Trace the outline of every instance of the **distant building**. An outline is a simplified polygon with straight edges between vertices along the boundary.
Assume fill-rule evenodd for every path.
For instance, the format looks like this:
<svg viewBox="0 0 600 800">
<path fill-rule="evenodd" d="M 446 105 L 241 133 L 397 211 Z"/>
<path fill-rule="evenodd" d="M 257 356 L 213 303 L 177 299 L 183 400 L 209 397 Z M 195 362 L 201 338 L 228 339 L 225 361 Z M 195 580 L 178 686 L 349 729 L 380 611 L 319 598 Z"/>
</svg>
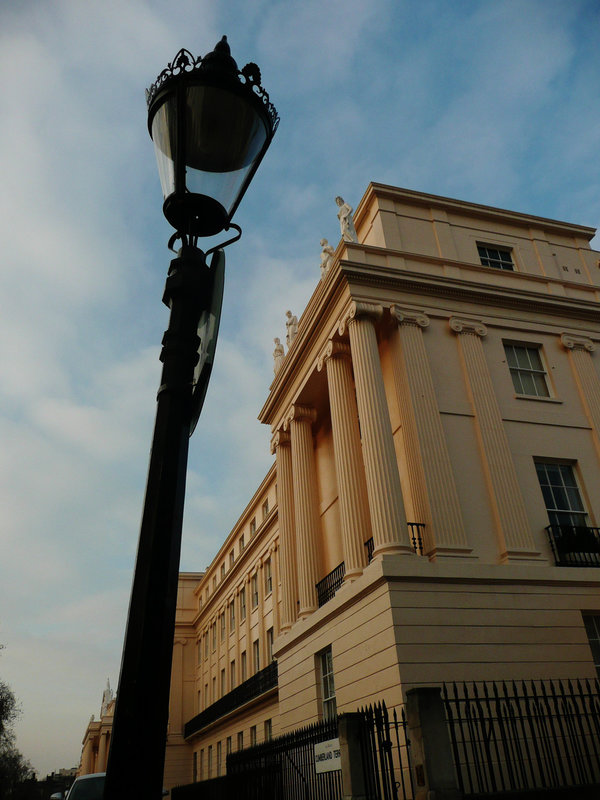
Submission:
<svg viewBox="0 0 600 800">
<path fill-rule="evenodd" d="M 83 739 L 81 761 L 77 774 L 81 775 L 106 771 L 106 767 L 111 737 L 115 703 L 115 697 L 108 681 L 102 696 L 100 718 L 96 721 L 93 714 L 89 722 Z"/>
<path fill-rule="evenodd" d="M 165 787 L 223 775 L 227 753 L 378 699 L 399 707 L 410 688 L 457 680 L 595 677 L 600 666 L 600 254 L 589 248 L 595 230 L 577 225 L 371 183 L 353 216 L 359 242 L 341 242 L 321 281 L 315 265 L 315 291 L 299 320 L 297 333 L 276 375 L 258 419 L 271 427 L 274 463 L 205 574 L 181 574 L 174 651 Z"/>
</svg>

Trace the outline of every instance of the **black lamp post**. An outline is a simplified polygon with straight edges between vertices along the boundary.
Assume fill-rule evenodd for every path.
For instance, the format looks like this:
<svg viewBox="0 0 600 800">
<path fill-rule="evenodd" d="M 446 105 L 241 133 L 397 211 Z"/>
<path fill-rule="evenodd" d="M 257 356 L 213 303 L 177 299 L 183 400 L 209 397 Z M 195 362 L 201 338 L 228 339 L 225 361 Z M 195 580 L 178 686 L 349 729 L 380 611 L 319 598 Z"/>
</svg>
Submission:
<svg viewBox="0 0 600 800">
<path fill-rule="evenodd" d="M 250 63 L 239 72 L 224 36 L 211 53 L 198 60 L 182 49 L 147 92 L 149 128 L 155 147 L 164 199 L 163 213 L 175 230 L 168 247 L 181 240 L 181 246 L 168 271 L 163 301 L 170 309 L 169 326 L 164 336 L 160 359 L 163 365 L 142 521 L 125 638 L 104 793 L 105 800 L 157 800 L 161 797 L 168 720 L 170 681 L 189 437 L 198 419 L 209 380 L 219 320 L 224 270 L 223 247 L 240 238 L 242 230 L 230 221 L 272 139 L 280 119 L 260 83 L 259 67 Z M 198 237 L 214 235 L 233 228 L 238 234 L 204 254 L 197 246 Z M 205 257 L 212 253 L 210 266 Z"/>
</svg>

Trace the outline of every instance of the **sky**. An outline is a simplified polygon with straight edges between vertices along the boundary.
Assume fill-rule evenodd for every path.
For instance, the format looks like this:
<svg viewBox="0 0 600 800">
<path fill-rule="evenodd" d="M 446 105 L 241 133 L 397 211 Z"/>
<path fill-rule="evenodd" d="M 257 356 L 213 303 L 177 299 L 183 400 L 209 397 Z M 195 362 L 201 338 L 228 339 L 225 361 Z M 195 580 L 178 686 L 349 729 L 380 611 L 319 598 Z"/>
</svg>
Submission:
<svg viewBox="0 0 600 800">
<path fill-rule="evenodd" d="M 181 562 L 182 571 L 201 571 L 208 565 L 272 463 L 269 428 L 256 421 L 273 376 L 273 337 L 285 338 L 285 310 L 300 316 L 320 277 L 320 238 L 339 242 L 336 194 L 355 207 L 372 181 L 591 226 L 600 227 L 600 5 L 594 0 L 145 0 L 0 0 L 0 246 L 0 646 L 0 680 L 9 683 L 22 705 L 16 744 L 41 777 L 52 771 L 77 765 L 88 718 L 99 713 L 106 678 L 116 687 L 139 528 L 160 371 L 159 347 L 169 317 L 161 298 L 170 256 L 166 245 L 172 231 L 162 214 L 162 196 L 147 122 L 144 92 L 181 47 L 203 56 L 226 34 L 239 67 L 255 61 L 282 123 L 236 215 L 244 237 L 228 249 L 224 305 L 214 370 L 202 416 L 191 441 Z"/>
</svg>

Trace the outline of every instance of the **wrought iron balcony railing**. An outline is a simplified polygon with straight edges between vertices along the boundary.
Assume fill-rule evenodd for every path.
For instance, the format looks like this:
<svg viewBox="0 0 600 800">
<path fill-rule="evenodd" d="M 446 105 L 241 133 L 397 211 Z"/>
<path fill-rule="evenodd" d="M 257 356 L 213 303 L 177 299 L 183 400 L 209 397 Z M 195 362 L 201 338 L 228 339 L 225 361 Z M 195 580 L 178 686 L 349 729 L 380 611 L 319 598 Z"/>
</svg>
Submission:
<svg viewBox="0 0 600 800">
<path fill-rule="evenodd" d="M 316 584 L 318 599 L 319 608 L 333 598 L 336 592 L 342 584 L 345 576 L 345 562 L 343 562 Z"/>
<path fill-rule="evenodd" d="M 546 529 L 557 566 L 594 567 L 600 566 L 600 528 L 577 525 L 548 525 Z"/>
<path fill-rule="evenodd" d="M 319 608 L 332 599 L 343 582 L 345 574 L 345 562 L 342 562 L 331 572 L 320 581 L 316 585 L 318 600 Z M 410 536 L 413 548 L 418 555 L 423 555 L 423 544 L 421 531 L 425 528 L 425 523 L 407 523 Z M 372 561 L 374 547 L 373 538 L 364 543 L 367 551 L 368 562 Z"/>
<path fill-rule="evenodd" d="M 216 720 L 265 693 L 278 685 L 278 673 L 277 662 L 273 661 L 266 667 L 245 681 L 187 722 L 184 728 L 184 737 L 188 738 Z"/>
<path fill-rule="evenodd" d="M 413 548 L 416 554 L 422 556 L 423 554 L 423 543 L 422 532 L 425 527 L 425 523 L 408 522 L 407 525 L 409 534 Z M 373 559 L 374 543 L 372 537 L 365 544 L 369 563 Z"/>
</svg>

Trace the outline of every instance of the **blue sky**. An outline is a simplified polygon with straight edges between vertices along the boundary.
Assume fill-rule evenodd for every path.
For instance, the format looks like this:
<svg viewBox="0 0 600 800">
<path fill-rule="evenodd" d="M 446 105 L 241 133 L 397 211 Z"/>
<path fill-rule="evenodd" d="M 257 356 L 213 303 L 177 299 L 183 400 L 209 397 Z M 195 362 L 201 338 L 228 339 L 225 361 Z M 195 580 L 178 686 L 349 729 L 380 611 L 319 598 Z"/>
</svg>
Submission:
<svg viewBox="0 0 600 800">
<path fill-rule="evenodd" d="M 0 678 L 9 682 L 23 705 L 17 743 L 42 777 L 49 771 L 78 764 L 82 737 L 91 713 L 97 714 L 107 676 L 116 685 L 141 510 L 160 368 L 157 355 L 168 314 L 160 299 L 170 255 L 165 245 L 172 231 L 164 219 L 152 144 L 147 132 L 144 91 L 182 46 L 202 56 L 226 33 L 239 66 L 254 60 L 282 120 L 277 135 L 235 218 L 245 231 L 242 240 L 228 250 L 226 293 L 215 367 L 203 414 L 191 444 L 181 569 L 204 569 L 271 464 L 268 430 L 256 421 L 272 377 L 273 336 L 284 338 L 286 308 L 299 315 L 319 278 L 320 238 L 339 241 L 336 194 L 356 206 L 370 180 L 598 227 L 600 223 L 600 57 L 597 46 L 600 8 L 595 0 L 257 0 L 60 0 L 0 2 L 0 156 L 2 177 L 0 300 L 0 639 Z"/>
</svg>

